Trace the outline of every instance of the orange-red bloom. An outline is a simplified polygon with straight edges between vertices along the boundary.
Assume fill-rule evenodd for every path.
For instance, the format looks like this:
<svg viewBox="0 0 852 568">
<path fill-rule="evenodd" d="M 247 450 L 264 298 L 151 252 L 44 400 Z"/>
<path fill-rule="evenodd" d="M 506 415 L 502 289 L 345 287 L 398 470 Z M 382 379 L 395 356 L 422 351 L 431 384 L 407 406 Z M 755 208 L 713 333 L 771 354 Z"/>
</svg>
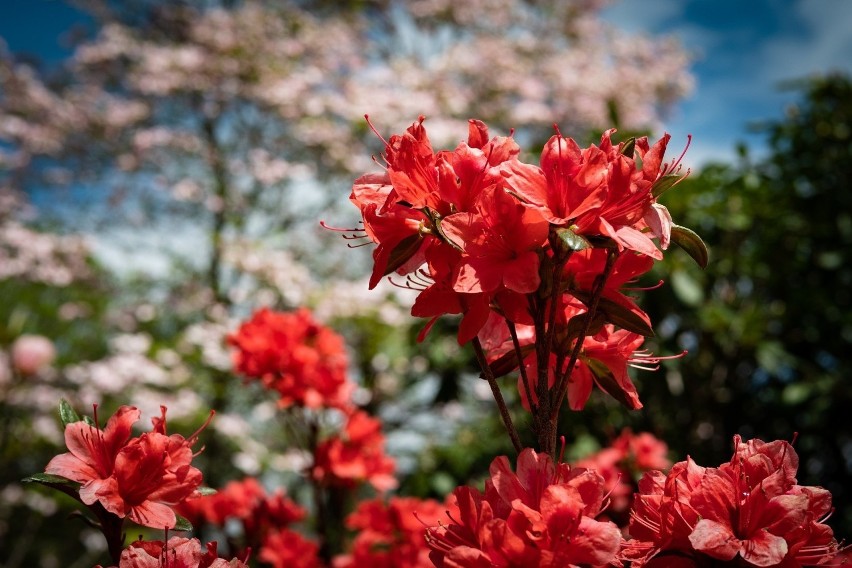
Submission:
<svg viewBox="0 0 852 568">
<path fill-rule="evenodd" d="M 635 567 L 668 565 L 662 560 L 672 554 L 699 566 L 712 561 L 718 565 L 797 568 L 804 566 L 829 565 L 839 550 L 830 528 L 822 522 L 831 510 L 831 496 L 824 488 L 797 486 L 795 476 L 798 465 L 798 457 L 790 444 L 783 441 L 765 443 L 759 440 L 744 442 L 736 435 L 734 455 L 730 462 L 715 468 L 700 468 L 690 461 L 675 464 L 667 479 L 658 473 L 648 474 L 640 483 L 640 492 L 634 502 L 630 531 L 635 540 L 626 543 L 621 556 Z"/>
<path fill-rule="evenodd" d="M 309 311 L 305 309 L 290 313 L 272 311 L 266 308 L 256 311 L 250 320 L 243 323 L 237 331 L 228 337 L 228 342 L 236 348 L 233 357 L 236 370 L 250 378 L 259 379 L 265 387 L 278 391 L 281 397 L 278 403 L 283 407 L 297 405 L 313 408 L 324 407 L 348 408 L 350 404 L 349 398 L 353 384 L 347 380 L 347 359 L 343 339 L 332 330 L 314 321 Z"/>
<path fill-rule="evenodd" d="M 359 411 L 350 415 L 342 433 L 324 441 L 316 448 L 313 472 L 314 478 L 330 485 L 350 486 L 362 482 L 368 482 L 379 491 L 386 491 L 396 488 L 397 482 L 393 475 L 395 468 L 394 460 L 384 453 L 384 437 L 381 432 L 381 422 L 371 417 L 364 412 Z"/>
<path fill-rule="evenodd" d="M 347 517 L 346 524 L 348 528 L 357 532 L 348 554 L 339 556 L 334 559 L 334 568 L 358 568 L 364 566 L 375 568 L 392 568 L 404 566 L 408 568 L 425 568 L 433 566 L 425 538 L 425 527 L 437 525 L 451 504 L 445 505 L 433 500 L 393 497 L 386 503 L 379 499 L 362 501 L 354 512 Z"/>
<path fill-rule="evenodd" d="M 65 431 L 66 444 L 70 452 L 57 456 L 48 463 L 45 472 L 82 483 L 79 493 L 81 501 L 89 506 L 98 501 L 107 511 L 121 518 L 127 517 L 139 524 L 156 528 L 173 528 L 176 522 L 173 506 L 195 493 L 202 482 L 202 472 L 190 465 L 193 455 L 192 447 L 204 426 L 188 438 L 175 434 L 170 436 L 166 434 L 165 407 L 161 407 L 162 416 L 153 419 L 154 430 L 129 440 L 130 428 L 141 416 L 135 407 L 122 406 L 108 422 L 105 431 L 84 421 L 68 424 Z"/>
<path fill-rule="evenodd" d="M 159 541 L 135 541 L 122 552 L 118 568 L 248 568 L 247 564 L 236 558 L 228 560 L 217 557 L 217 542 L 207 543 L 206 551 L 202 552 L 199 540 L 180 537 L 173 537 L 166 543 Z"/>
<path fill-rule="evenodd" d="M 323 565 L 318 556 L 319 545 L 296 532 L 288 529 L 282 530 L 273 532 L 266 536 L 258 554 L 258 560 L 274 568 L 321 568 Z"/>
<path fill-rule="evenodd" d="M 494 566 L 517 567 L 535 566 L 546 567 L 570 567 L 584 565 L 604 565 L 614 561 L 621 542 L 620 530 L 612 523 L 594 520 L 601 511 L 605 497 L 602 478 L 592 471 L 579 469 L 573 470 L 564 464 L 555 464 L 549 456 L 525 448 L 518 457 L 517 473 L 513 472 L 505 456 L 494 460 L 484 496 L 474 489 L 460 486 L 455 492 L 459 508 L 458 517 L 449 516 L 449 523 L 428 529 L 427 540 L 432 551 L 431 558 L 437 567 L 487 567 Z"/>
</svg>

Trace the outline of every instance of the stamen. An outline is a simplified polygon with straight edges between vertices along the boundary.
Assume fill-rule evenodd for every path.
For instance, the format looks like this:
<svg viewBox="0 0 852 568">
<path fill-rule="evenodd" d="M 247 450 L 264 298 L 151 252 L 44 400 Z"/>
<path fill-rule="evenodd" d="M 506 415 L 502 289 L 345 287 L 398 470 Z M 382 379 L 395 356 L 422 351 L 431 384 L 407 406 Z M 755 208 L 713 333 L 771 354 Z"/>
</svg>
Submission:
<svg viewBox="0 0 852 568">
<path fill-rule="evenodd" d="M 369 127 L 372 131 L 386 146 L 390 146 L 388 142 L 378 131 L 370 120 L 369 115 L 365 113 L 364 117 Z"/>
<path fill-rule="evenodd" d="M 192 446 L 197 441 L 198 437 L 203 430 L 207 428 L 212 420 L 216 413 L 215 410 L 211 409 L 208 417 L 204 423 L 192 434 L 188 438 L 187 436 L 186 442 L 188 446 Z"/>
<path fill-rule="evenodd" d="M 685 155 L 691 143 L 692 137 L 690 133 L 687 137 L 687 143 L 684 149 L 680 155 L 676 160 L 673 160 L 671 164 L 663 164 L 658 177 L 661 177 L 667 174 L 679 171 L 681 166 L 681 162 Z M 684 177 L 688 176 L 692 169 L 688 169 Z"/>
<path fill-rule="evenodd" d="M 684 357 L 689 351 L 683 350 L 680 354 L 665 356 L 659 356 L 655 355 L 648 350 L 639 350 L 634 352 L 632 356 L 627 361 L 628 365 L 637 369 L 653 371 L 659 370 L 661 361 L 677 359 Z"/>
<path fill-rule="evenodd" d="M 406 289 L 411 290 L 422 291 L 429 287 L 419 283 L 415 283 L 410 275 L 406 277 L 405 285 L 394 281 L 392 276 L 388 276 L 388 281 L 394 286 L 401 289 Z"/>
<path fill-rule="evenodd" d="M 626 291 L 649 291 L 657 289 L 664 285 L 664 280 L 660 279 L 658 283 L 654 285 L 646 287 L 622 287 L 621 290 Z"/>
</svg>

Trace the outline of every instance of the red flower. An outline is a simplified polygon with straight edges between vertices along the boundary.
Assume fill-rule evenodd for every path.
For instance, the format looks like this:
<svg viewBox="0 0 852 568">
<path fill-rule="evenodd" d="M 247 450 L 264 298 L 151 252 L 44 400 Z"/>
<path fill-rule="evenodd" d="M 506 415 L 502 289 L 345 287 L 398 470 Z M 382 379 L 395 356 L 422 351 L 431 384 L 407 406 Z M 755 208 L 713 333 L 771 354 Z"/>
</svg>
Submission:
<svg viewBox="0 0 852 568">
<path fill-rule="evenodd" d="M 239 521 L 242 526 L 244 539 L 240 544 L 240 550 L 258 550 L 266 535 L 273 531 L 282 529 L 291 524 L 304 518 L 305 510 L 289 499 L 281 488 L 270 495 L 256 478 L 247 477 L 242 480 L 229 482 L 219 491 L 214 494 L 188 499 L 177 507 L 178 512 L 192 522 L 193 526 L 207 523 L 223 528 L 228 520 Z M 236 541 L 229 541 L 233 547 Z"/>
<path fill-rule="evenodd" d="M 459 517 L 450 517 L 450 523 L 428 529 L 427 540 L 433 551 L 431 557 L 436 566 L 488 567 L 493 566 L 521 567 L 526 566 L 559 567 L 585 565 L 603 565 L 614 561 L 620 545 L 620 531 L 613 523 L 597 521 L 593 518 L 600 513 L 604 499 L 603 480 L 593 472 L 581 469 L 573 470 L 563 464 L 554 464 L 548 455 L 525 449 L 519 454 L 517 473 L 513 473 L 505 457 L 497 458 L 492 464 L 484 498 L 475 490 L 462 487 L 455 491 L 459 507 Z"/>
<path fill-rule="evenodd" d="M 633 567 L 664 565 L 651 560 L 673 552 L 700 565 L 710 562 L 727 562 L 731 565 L 801 567 L 827 564 L 840 552 L 829 528 L 821 522 L 830 510 L 830 494 L 822 488 L 797 486 L 795 476 L 799 460 L 791 445 L 782 441 L 767 443 L 757 440 L 744 443 L 735 436 L 735 453 L 731 461 L 717 468 L 700 468 L 689 461 L 675 464 L 666 480 L 659 474 L 648 474 L 640 483 L 640 493 L 634 501 L 630 532 L 636 540 L 627 542 L 622 553 L 623 560 L 632 560 Z"/>
<path fill-rule="evenodd" d="M 316 449 L 313 476 L 326 484 L 349 486 L 356 483 L 366 481 L 379 491 L 387 491 L 396 487 L 397 481 L 393 476 L 395 465 L 393 459 L 384 454 L 384 437 L 381 432 L 381 421 L 370 417 L 365 412 L 359 411 L 349 416 L 343 432 L 324 441 Z"/>
<path fill-rule="evenodd" d="M 110 480 L 114 470 L 115 460 L 119 452 L 127 443 L 130 437 L 132 425 L 139 420 L 141 413 L 136 407 L 121 406 L 108 421 L 106 427 L 102 432 L 97 425 L 97 406 L 95 406 L 95 427 L 84 421 L 69 423 L 65 428 L 64 434 L 66 446 L 71 451 L 59 455 L 50 460 L 45 469 L 46 473 L 58 475 L 83 484 L 80 490 L 80 496 L 83 503 L 90 505 L 98 500 L 97 495 L 105 486 L 112 484 Z"/>
<path fill-rule="evenodd" d="M 173 506 L 195 493 L 202 481 L 202 472 L 190 465 L 193 455 L 191 447 L 206 424 L 187 439 L 180 435 L 166 435 L 165 407 L 161 407 L 163 416 L 153 419 L 154 430 L 128 441 L 129 427 L 140 417 L 136 408 L 124 406 L 110 419 L 104 432 L 82 421 L 69 424 L 66 428 L 66 443 L 71 452 L 53 458 L 44 471 L 82 483 L 79 499 L 88 506 L 98 502 L 108 511 L 121 518 L 127 517 L 141 525 L 157 528 L 173 528 L 177 522 Z"/>
<path fill-rule="evenodd" d="M 445 235 L 464 251 L 461 261 L 457 267 L 453 287 L 454 291 L 466 293 L 493 292 L 502 287 L 523 294 L 534 292 L 539 286 L 539 252 L 547 240 L 549 226 L 539 213 L 521 204 L 501 188 L 491 187 L 481 193 L 473 212 L 453 214 L 443 220 L 440 226 Z"/>
<path fill-rule="evenodd" d="M 637 170 L 633 156 L 623 154 L 627 148 L 624 143 L 613 147 L 611 139 L 614 130 L 609 130 L 602 135 L 600 147 L 592 146 L 581 150 L 574 140 L 557 134 L 550 139 L 542 151 L 540 168 L 514 160 L 506 162 L 501 169 L 508 185 L 519 197 L 538 209 L 551 224 L 562 226 L 573 226 L 575 232 L 585 235 L 604 235 L 616 242 L 620 250 L 629 249 L 656 259 L 661 259 L 662 255 L 651 240 L 651 236 L 659 237 L 663 250 L 668 246 L 671 224 L 671 219 L 666 208 L 656 203 L 653 191 L 662 176 L 677 170 L 679 160 L 670 165 L 660 167 L 669 135 L 665 136 L 650 149 L 646 138 L 636 139 L 635 149 L 643 161 L 643 169 Z M 651 229 L 650 237 L 644 230 Z"/>
<path fill-rule="evenodd" d="M 295 531 L 285 529 L 268 534 L 258 554 L 258 559 L 274 568 L 320 568 L 322 564 L 318 556 L 319 546 L 314 542 L 307 539 Z"/>
<path fill-rule="evenodd" d="M 437 525 L 448 507 L 436 501 L 393 497 L 386 503 L 379 499 L 361 502 L 355 511 L 347 517 L 346 526 L 357 533 L 351 546 L 349 554 L 336 557 L 334 561 L 335 568 L 356 568 L 364 566 L 375 568 L 392 568 L 397 567 L 424 568 L 432 566 L 425 537 L 425 530 L 427 526 Z"/>
<path fill-rule="evenodd" d="M 343 339 L 330 329 L 315 322 L 307 309 L 301 309 L 293 313 L 274 312 L 265 308 L 258 311 L 233 334 L 228 337 L 228 342 L 238 349 L 233 353 L 234 364 L 237 371 L 249 377 L 258 379 L 268 388 L 277 390 L 281 396 L 278 404 L 282 406 L 300 405 L 312 408 L 326 406 L 346 409 L 350 406 L 349 397 L 352 385 L 347 378 L 347 360 Z"/>
<path fill-rule="evenodd" d="M 541 154 L 540 167 L 514 160 L 504 163 L 501 171 L 512 191 L 541 211 L 546 220 L 555 225 L 569 225 L 579 216 L 600 206 L 605 196 L 607 167 L 606 155 L 594 146 L 582 151 L 574 140 L 557 134 L 546 143 Z"/>
<path fill-rule="evenodd" d="M 609 511 L 617 513 L 626 512 L 629 508 L 632 495 L 635 490 L 636 473 L 659 469 L 666 469 L 672 465 L 666 456 L 668 449 L 666 444 L 649 433 L 642 433 L 635 435 L 628 429 L 624 429 L 620 435 L 607 447 L 576 462 L 575 466 L 593 470 L 603 477 L 605 489 L 609 496 L 610 504 Z"/>
<path fill-rule="evenodd" d="M 179 537 L 172 537 L 166 544 L 161 541 L 135 541 L 122 552 L 118 568 L 247 568 L 247 564 L 236 558 L 229 561 L 217 557 L 217 546 L 215 542 L 208 543 L 206 551 L 202 552 L 199 540 Z"/>
</svg>

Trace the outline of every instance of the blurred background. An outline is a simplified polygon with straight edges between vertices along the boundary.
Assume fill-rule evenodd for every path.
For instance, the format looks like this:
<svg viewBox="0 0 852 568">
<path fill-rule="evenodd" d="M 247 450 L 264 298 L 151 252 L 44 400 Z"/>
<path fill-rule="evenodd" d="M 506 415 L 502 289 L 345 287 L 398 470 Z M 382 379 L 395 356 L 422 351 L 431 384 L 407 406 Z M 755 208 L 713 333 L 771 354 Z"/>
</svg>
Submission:
<svg viewBox="0 0 852 568">
<path fill-rule="evenodd" d="M 565 413 L 561 421 L 574 460 L 605 446 L 625 428 L 652 433 L 667 442 L 671 458 L 715 466 L 731 457 L 732 436 L 793 440 L 800 457 L 799 482 L 831 489 L 837 510 L 830 523 L 840 538 L 852 534 L 852 434 L 846 409 L 852 402 L 852 258 L 852 36 L 843 25 L 852 19 L 852 4 L 839 0 L 681 2 L 662 0 L 639 3 L 576 0 L 554 3 L 532 0 L 191 1 L 141 0 L 5 0 L 0 17 L 0 562 L 5 566 L 88 566 L 104 560 L 99 533 L 64 520 L 74 503 L 19 482 L 65 449 L 56 409 L 63 396 L 84 414 L 97 402 L 110 414 L 120 404 L 136 404 L 147 421 L 166 403 L 174 431 L 189 433 L 213 407 L 218 414 L 207 434 L 201 466 L 210 487 L 250 474 L 298 495 L 305 456 L 288 437 L 272 397 L 234 375 L 224 337 L 260 306 L 286 310 L 305 306 L 347 338 L 358 403 L 383 419 L 389 452 L 397 459 L 401 494 L 443 499 L 456 485 L 480 479 L 494 455 L 511 452 L 486 385 L 477 379 L 472 354 L 456 345 L 453 321 L 441 322 L 423 344 L 414 340 L 423 323 L 410 317 L 411 294 L 388 284 L 369 292 L 370 247 L 352 249 L 318 222 L 354 228 L 359 213 L 347 200 L 354 177 L 380 168 L 371 160 L 384 146 L 366 124 L 365 113 L 384 137 L 401 131 L 422 113 L 435 148 L 452 148 L 467 135 L 467 118 L 482 118 L 497 135 L 512 130 L 533 163 L 554 125 L 586 145 L 615 125 L 620 136 L 672 134 L 672 157 L 694 136 L 684 162 L 693 172 L 662 199 L 677 223 L 696 229 L 710 247 L 710 266 L 702 272 L 683 252 L 672 250 L 647 280 L 666 284 L 641 296 L 657 333 L 650 346 L 659 355 L 690 352 L 656 372 L 633 375 L 645 409 L 631 413 L 596 393 L 583 413 Z M 68 523 L 67 538 L 55 537 L 57 523 Z M 505 378 L 511 398 L 515 379 Z"/>
</svg>

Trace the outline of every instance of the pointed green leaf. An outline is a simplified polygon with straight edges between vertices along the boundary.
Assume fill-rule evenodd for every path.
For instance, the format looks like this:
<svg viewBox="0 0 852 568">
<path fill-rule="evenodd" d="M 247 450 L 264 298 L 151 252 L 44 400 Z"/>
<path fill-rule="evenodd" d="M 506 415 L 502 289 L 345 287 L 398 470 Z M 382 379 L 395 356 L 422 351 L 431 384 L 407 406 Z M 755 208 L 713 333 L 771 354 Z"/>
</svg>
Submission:
<svg viewBox="0 0 852 568">
<path fill-rule="evenodd" d="M 584 237 L 576 233 L 571 228 L 561 227 L 554 230 L 564 251 L 579 251 L 588 249 L 592 247 L 591 243 Z"/>
<path fill-rule="evenodd" d="M 621 154 L 630 158 L 633 158 L 635 150 L 635 144 L 636 140 L 635 137 L 631 137 L 625 141 L 622 147 L 620 152 Z"/>
<path fill-rule="evenodd" d="M 37 473 L 27 477 L 22 480 L 23 483 L 27 483 L 36 482 L 45 484 L 68 485 L 79 486 L 80 484 L 62 476 L 45 473 Z"/>
<path fill-rule="evenodd" d="M 652 194 L 654 198 L 658 197 L 675 185 L 683 176 L 678 174 L 667 174 L 659 178 L 652 187 Z"/>
<path fill-rule="evenodd" d="M 200 487 L 199 486 L 198 491 L 201 495 L 205 496 L 217 494 L 218 490 L 208 487 Z"/>
<path fill-rule="evenodd" d="M 706 268 L 709 258 L 707 247 L 699 235 L 690 229 L 677 225 L 673 225 L 671 231 L 671 241 L 675 243 L 691 256 L 701 268 Z"/>
<path fill-rule="evenodd" d="M 638 408 L 620 385 L 610 369 L 601 361 L 594 359 L 584 359 L 584 361 L 593 374 L 598 385 L 602 390 L 611 396 L 628 409 L 634 410 Z"/>
<path fill-rule="evenodd" d="M 613 301 L 606 298 L 601 298 L 598 305 L 598 309 L 605 317 L 607 321 L 619 327 L 631 332 L 647 337 L 651 337 L 655 335 L 653 330 L 647 322 L 641 317 L 627 308 Z"/>
<path fill-rule="evenodd" d="M 181 516 L 176 514 L 176 523 L 172 530 L 179 531 L 193 531 L 193 526 L 189 520 Z"/>
<path fill-rule="evenodd" d="M 601 297 L 598 303 L 596 316 L 603 316 L 606 321 L 626 330 L 646 337 L 650 337 L 654 336 L 654 332 L 648 323 L 640 316 L 629 309 L 607 298 Z M 570 293 L 586 305 L 589 306 L 591 299 L 591 293 L 584 291 L 571 290 Z"/>
<path fill-rule="evenodd" d="M 78 422 L 82 420 L 67 400 L 62 399 L 60 400 L 59 411 L 61 420 L 64 427 L 71 423 Z"/>
</svg>

